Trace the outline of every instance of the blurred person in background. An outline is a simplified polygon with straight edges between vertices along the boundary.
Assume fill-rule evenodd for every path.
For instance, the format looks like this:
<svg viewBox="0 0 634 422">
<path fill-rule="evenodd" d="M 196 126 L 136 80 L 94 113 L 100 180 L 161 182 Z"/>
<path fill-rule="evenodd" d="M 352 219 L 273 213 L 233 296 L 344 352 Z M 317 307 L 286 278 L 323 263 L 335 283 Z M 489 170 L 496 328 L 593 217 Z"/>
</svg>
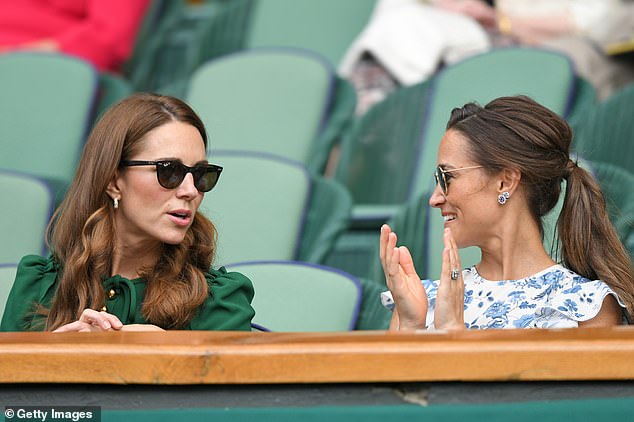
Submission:
<svg viewBox="0 0 634 422">
<path fill-rule="evenodd" d="M 366 27 L 348 49 L 339 66 L 340 75 L 351 80 L 358 93 L 357 115 L 363 114 L 372 104 L 380 101 L 397 87 L 413 85 L 427 79 L 444 66 L 497 47 L 519 45 L 554 49 L 567 55 L 572 61 L 578 74 L 588 80 L 596 89 L 600 99 L 605 99 L 615 90 L 634 80 L 634 67 L 630 56 L 613 56 L 604 47 L 612 42 L 624 39 L 632 39 L 634 20 L 633 3 L 625 0 L 499 0 L 495 1 L 475 0 L 379 0 Z"/>
<path fill-rule="evenodd" d="M 121 66 L 131 55 L 134 45 L 135 39 L 151 0 L 0 0 L 0 53 L 14 51 L 35 51 L 58 52 L 78 57 L 90 62 L 100 71 L 118 72 Z"/>
</svg>

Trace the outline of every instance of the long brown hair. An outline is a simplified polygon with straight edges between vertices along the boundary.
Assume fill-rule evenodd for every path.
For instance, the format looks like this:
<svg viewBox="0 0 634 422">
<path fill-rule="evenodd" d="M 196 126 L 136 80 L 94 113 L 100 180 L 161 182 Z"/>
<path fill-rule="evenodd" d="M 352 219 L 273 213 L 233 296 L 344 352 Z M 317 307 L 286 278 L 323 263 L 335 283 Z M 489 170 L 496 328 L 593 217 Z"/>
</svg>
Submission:
<svg viewBox="0 0 634 422">
<path fill-rule="evenodd" d="M 522 173 L 521 181 L 527 193 L 530 210 L 543 235 L 542 217 L 556 205 L 560 195 L 562 180 L 567 182 L 563 206 L 557 226 L 561 248 L 560 255 L 564 266 L 589 279 L 601 279 L 615 291 L 627 306 L 629 315 L 634 315 L 634 271 L 631 260 L 609 219 L 603 195 L 593 176 L 570 159 L 569 151 L 573 133 L 566 121 L 550 110 L 525 96 L 496 98 L 484 107 L 471 103 L 452 111 L 447 127 L 463 134 L 469 141 L 470 154 L 476 162 L 492 173 L 508 168 L 516 168 Z"/>
<path fill-rule="evenodd" d="M 46 321 L 46 329 L 53 329 L 77 319 L 85 308 L 99 309 L 105 304 L 105 293 L 101 282 L 111 275 L 114 236 L 114 206 L 106 191 L 108 184 L 114 177 L 121 161 L 129 158 L 139 149 L 146 133 L 173 120 L 193 125 L 199 132 L 207 148 L 207 135 L 202 121 L 187 104 L 173 97 L 145 93 L 132 95 L 110 108 L 96 124 L 87 141 L 74 179 L 65 198 L 51 220 L 48 230 L 48 242 L 61 271 L 58 288 Z M 197 308 L 204 302 L 208 294 L 205 272 L 209 269 L 215 253 L 217 235 L 214 225 L 198 212 L 183 241 L 177 245 L 163 244 L 161 256 L 153 268 L 142 269 L 142 276 L 147 282 L 142 314 L 148 322 L 164 328 L 182 328 L 194 317 Z"/>
</svg>

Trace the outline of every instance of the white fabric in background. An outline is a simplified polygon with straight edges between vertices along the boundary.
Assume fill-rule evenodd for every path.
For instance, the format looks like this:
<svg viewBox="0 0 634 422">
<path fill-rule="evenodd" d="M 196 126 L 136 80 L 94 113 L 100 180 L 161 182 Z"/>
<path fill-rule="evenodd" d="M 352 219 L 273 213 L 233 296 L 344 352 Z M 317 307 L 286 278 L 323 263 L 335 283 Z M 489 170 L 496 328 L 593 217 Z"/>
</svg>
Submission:
<svg viewBox="0 0 634 422">
<path fill-rule="evenodd" d="M 442 10 L 422 3 L 418 0 L 380 0 L 367 26 L 353 43 L 344 56 L 339 68 L 339 74 L 345 78 L 349 78 L 356 64 L 365 52 L 371 53 L 390 73 L 402 85 L 412 85 L 428 78 L 436 71 L 440 63 L 450 64 L 471 55 L 483 52 L 490 48 L 490 42 L 486 33 L 477 22 L 466 16 Z"/>
</svg>

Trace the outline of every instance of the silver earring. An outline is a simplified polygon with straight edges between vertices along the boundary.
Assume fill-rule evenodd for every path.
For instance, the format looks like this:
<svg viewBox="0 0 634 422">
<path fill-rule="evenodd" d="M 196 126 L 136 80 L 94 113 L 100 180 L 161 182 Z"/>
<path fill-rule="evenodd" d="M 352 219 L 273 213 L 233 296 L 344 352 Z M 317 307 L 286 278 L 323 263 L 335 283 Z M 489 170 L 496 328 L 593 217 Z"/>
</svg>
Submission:
<svg viewBox="0 0 634 422">
<path fill-rule="evenodd" d="M 119 205 L 119 200 L 116 198 L 114 198 L 113 201 L 113 205 L 115 209 L 118 209 Z"/>
<path fill-rule="evenodd" d="M 509 192 L 506 191 L 504 192 L 498 196 L 497 200 L 500 205 L 504 205 L 506 203 L 510 196 Z"/>
</svg>

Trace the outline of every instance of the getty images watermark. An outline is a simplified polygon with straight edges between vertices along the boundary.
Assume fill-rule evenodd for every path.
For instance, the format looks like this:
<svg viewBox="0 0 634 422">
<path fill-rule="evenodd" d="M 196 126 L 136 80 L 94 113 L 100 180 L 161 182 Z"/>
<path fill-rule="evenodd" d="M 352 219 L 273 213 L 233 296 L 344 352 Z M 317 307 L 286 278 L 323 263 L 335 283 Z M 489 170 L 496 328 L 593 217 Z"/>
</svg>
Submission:
<svg viewBox="0 0 634 422">
<path fill-rule="evenodd" d="M 18 422 L 34 421 L 49 422 L 73 421 L 74 422 L 86 421 L 95 422 L 101 422 L 101 407 L 95 406 L 5 406 L 4 413 L 5 417 L 5 421 Z"/>
</svg>

